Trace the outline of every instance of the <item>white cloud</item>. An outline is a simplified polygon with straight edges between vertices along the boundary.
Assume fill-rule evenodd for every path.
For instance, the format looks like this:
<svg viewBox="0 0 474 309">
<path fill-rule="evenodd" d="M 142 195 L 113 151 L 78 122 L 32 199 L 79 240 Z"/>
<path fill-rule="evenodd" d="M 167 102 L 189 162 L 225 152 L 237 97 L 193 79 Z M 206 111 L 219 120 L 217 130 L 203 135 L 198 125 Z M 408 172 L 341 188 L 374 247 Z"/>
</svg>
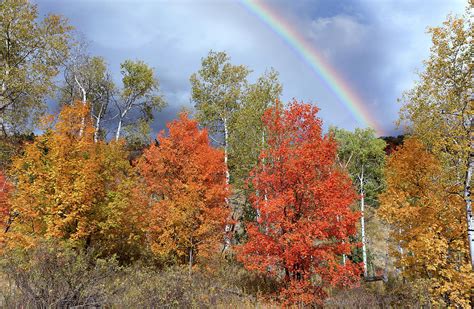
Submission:
<svg viewBox="0 0 474 309">
<path fill-rule="evenodd" d="M 309 28 L 309 37 L 317 44 L 326 44 L 325 48 L 334 48 L 339 49 L 346 48 L 350 49 L 355 48 L 360 48 L 366 40 L 369 33 L 369 28 L 356 20 L 354 17 L 345 15 L 337 15 L 332 17 L 318 18 L 310 21 Z"/>
</svg>

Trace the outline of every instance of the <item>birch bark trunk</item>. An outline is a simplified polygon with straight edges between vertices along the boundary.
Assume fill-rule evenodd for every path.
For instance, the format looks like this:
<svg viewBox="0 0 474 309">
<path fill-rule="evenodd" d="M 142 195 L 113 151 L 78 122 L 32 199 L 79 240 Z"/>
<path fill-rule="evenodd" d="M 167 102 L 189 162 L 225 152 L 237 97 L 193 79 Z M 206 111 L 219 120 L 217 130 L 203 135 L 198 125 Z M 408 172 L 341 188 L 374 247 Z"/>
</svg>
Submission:
<svg viewBox="0 0 474 309">
<path fill-rule="evenodd" d="M 99 138 L 100 127 L 102 111 L 101 113 L 100 111 L 99 115 L 97 115 L 95 128 L 94 133 L 94 142 L 97 143 Z"/>
<path fill-rule="evenodd" d="M 226 171 L 226 184 L 229 185 L 230 181 L 230 175 L 228 167 L 228 131 L 227 118 L 224 117 L 223 119 L 224 127 L 224 160 Z"/>
<path fill-rule="evenodd" d="M 122 116 L 119 120 L 116 133 L 115 140 L 116 141 L 118 141 L 120 137 L 121 130 L 122 124 Z"/>
<path fill-rule="evenodd" d="M 224 132 L 224 160 L 225 168 L 226 180 L 227 190 L 230 188 L 228 188 L 230 181 L 230 175 L 228 165 L 228 129 L 227 118 L 225 117 L 223 118 Z M 230 247 L 231 243 L 231 239 L 229 235 L 232 233 L 233 228 L 233 224 L 231 223 L 227 223 L 225 229 L 225 234 L 223 252 L 228 248 Z M 230 205 L 228 197 L 227 198 L 226 196 L 225 201 L 227 207 L 230 207 Z M 234 215 L 232 209 L 231 219 L 233 219 Z"/>
<path fill-rule="evenodd" d="M 75 82 L 76 82 L 82 94 L 82 104 L 85 105 L 87 101 L 86 92 L 85 90 L 78 80 L 76 75 L 74 75 Z M 79 133 L 79 137 L 82 137 L 85 126 L 85 115 L 84 115 L 81 120 L 81 125 Z"/>
<path fill-rule="evenodd" d="M 365 207 L 365 202 L 364 181 L 364 170 L 362 166 L 362 171 L 360 177 L 359 176 L 360 184 L 360 192 L 361 198 L 360 202 L 361 214 L 361 227 L 362 249 L 363 258 L 364 270 L 364 277 L 368 277 L 367 266 L 367 257 L 366 248 L 365 227 L 365 213 L 364 215 Z"/>
</svg>

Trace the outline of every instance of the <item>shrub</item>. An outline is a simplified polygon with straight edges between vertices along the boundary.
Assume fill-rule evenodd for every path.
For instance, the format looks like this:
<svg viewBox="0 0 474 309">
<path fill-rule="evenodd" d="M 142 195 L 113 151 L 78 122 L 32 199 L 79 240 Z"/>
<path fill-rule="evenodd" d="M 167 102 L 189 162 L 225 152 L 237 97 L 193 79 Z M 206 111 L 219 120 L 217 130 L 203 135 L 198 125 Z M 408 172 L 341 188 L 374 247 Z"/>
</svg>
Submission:
<svg viewBox="0 0 474 309">
<path fill-rule="evenodd" d="M 2 290 L 3 299 L 1 306 L 6 307 L 16 307 L 20 305 L 24 307 L 45 308 L 61 308 L 79 306 L 97 307 L 106 302 L 109 297 L 114 293 L 114 288 L 110 283 L 119 269 L 118 264 L 114 259 L 105 260 L 101 259 L 95 259 L 92 251 L 87 252 L 81 251 L 53 242 L 44 242 L 29 250 L 17 250 L 6 253 L 1 264 L 3 274 L 8 283 Z"/>
</svg>

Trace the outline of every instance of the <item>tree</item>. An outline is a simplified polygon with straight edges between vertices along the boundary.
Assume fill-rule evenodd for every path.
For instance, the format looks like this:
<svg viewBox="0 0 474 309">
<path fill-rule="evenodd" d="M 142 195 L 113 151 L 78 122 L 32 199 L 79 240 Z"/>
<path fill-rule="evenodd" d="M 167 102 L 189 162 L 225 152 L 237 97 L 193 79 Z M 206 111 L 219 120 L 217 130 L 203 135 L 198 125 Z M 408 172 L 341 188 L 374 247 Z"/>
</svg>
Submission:
<svg viewBox="0 0 474 309">
<path fill-rule="evenodd" d="M 274 107 L 282 91 L 282 86 L 278 79 L 278 72 L 272 69 L 267 72 L 262 76 L 258 78 L 254 84 L 249 84 L 246 88 L 242 100 L 242 105 L 235 113 L 234 121 L 230 123 L 229 128 L 232 133 L 229 136 L 229 143 L 232 147 L 229 156 L 229 167 L 233 184 L 239 188 L 243 188 L 249 176 L 251 170 L 257 165 L 259 155 L 265 144 L 265 136 L 264 125 L 262 119 L 264 112 L 270 107 Z"/>
<path fill-rule="evenodd" d="M 245 235 L 244 221 L 255 219 L 249 200 L 254 188 L 247 185 L 251 170 L 257 165 L 260 152 L 265 146 L 265 134 L 262 118 L 266 109 L 275 105 L 282 91 L 282 87 L 278 79 L 278 73 L 272 69 L 256 80 L 255 84 L 248 84 L 244 90 L 241 106 L 235 111 L 233 120 L 229 125 L 229 129 L 230 133 L 228 138 L 230 147 L 228 163 L 233 190 L 231 198 L 232 210 L 232 218 L 236 220 L 236 224 L 232 226 L 230 230 L 234 233 L 232 236 L 235 243 L 240 242 L 240 237 Z"/>
<path fill-rule="evenodd" d="M 0 124 L 3 136 L 27 130 L 31 122 L 36 120 L 45 110 L 45 97 L 52 94 L 54 90 L 54 78 L 59 72 L 59 68 L 68 55 L 68 46 L 70 39 L 69 33 L 72 28 L 67 24 L 65 19 L 57 15 L 50 15 L 39 21 L 37 7 L 26 0 L 7 0 L 0 3 L 0 39 L 2 43 L 0 49 Z"/>
<path fill-rule="evenodd" d="M 127 60 L 121 64 L 121 68 L 123 87 L 119 101 L 116 101 L 116 106 L 118 110 L 118 122 L 115 136 L 115 140 L 118 141 L 127 116 L 133 110 L 141 114 L 140 118 L 149 123 L 154 118 L 153 113 L 156 110 L 161 110 L 165 104 L 162 98 L 158 93 L 159 89 L 159 85 L 158 81 L 154 76 L 154 70 L 142 61 L 135 61 Z"/>
<path fill-rule="evenodd" d="M 225 177 L 225 168 L 222 152 L 210 146 L 206 130 L 199 130 L 197 122 L 189 119 L 186 113 L 181 113 L 179 119 L 168 124 L 169 133 L 167 137 L 162 131 L 157 137 L 158 142 L 147 149 L 138 163 L 138 168 L 144 180 L 145 203 L 151 206 L 149 230 L 149 237 L 152 251 L 164 261 L 176 261 L 180 263 L 189 263 L 191 268 L 196 259 L 215 253 L 221 243 L 225 221 L 227 217 L 225 202 L 228 192 Z"/>
<path fill-rule="evenodd" d="M 11 208 L 19 215 L 12 224 L 11 235 L 17 241 L 9 243 L 13 246 L 33 244 L 44 237 L 68 241 L 79 247 L 86 248 L 93 247 L 105 255 L 117 254 L 121 262 L 127 262 L 139 253 L 138 248 L 144 240 L 143 216 L 146 214 L 144 210 L 133 204 L 132 200 L 135 177 L 122 143 L 107 144 L 103 142 L 93 142 L 94 128 L 91 123 L 88 106 L 79 101 L 72 105 L 63 107 L 56 122 L 47 120 L 44 134 L 36 138 L 34 142 L 25 147 L 24 154 L 14 160 L 11 173 L 17 186 L 11 200 Z M 83 128 L 82 119 L 87 119 Z"/>
<path fill-rule="evenodd" d="M 234 119 L 236 111 L 240 109 L 244 88 L 247 83 L 246 79 L 251 70 L 242 65 L 235 66 L 230 63 L 230 58 L 226 53 L 210 51 L 207 57 L 202 59 L 202 66 L 198 73 L 193 73 L 190 79 L 192 87 L 192 99 L 195 103 L 198 121 L 209 129 L 209 133 L 215 136 L 214 140 L 218 141 L 218 144 L 224 148 L 224 159 L 227 170 L 226 175 L 227 184 L 230 184 L 230 174 L 228 169 L 229 143 L 229 137 L 231 133 L 229 129 Z"/>
<path fill-rule="evenodd" d="M 224 52 L 215 52 L 211 51 L 206 58 L 202 59 L 202 66 L 200 70 L 191 76 L 192 92 L 192 99 L 195 103 L 198 119 L 203 126 L 209 129 L 211 138 L 216 145 L 224 148 L 224 157 L 227 168 L 227 183 L 232 185 L 233 191 L 227 203 L 232 210 L 229 222 L 237 222 L 237 224 L 230 223 L 225 227 L 229 234 L 226 240 L 226 246 L 230 245 L 230 238 L 237 235 L 235 231 L 245 232 L 239 228 L 239 223 L 250 213 L 248 203 L 249 191 L 246 185 L 249 173 L 258 161 L 258 156 L 265 143 L 262 118 L 264 110 L 273 105 L 281 94 L 282 87 L 278 79 L 278 73 L 272 69 L 266 72 L 251 85 L 246 79 L 251 72 L 245 65 L 233 65 L 229 56 Z M 239 241 L 236 237 L 233 241 Z"/>
<path fill-rule="evenodd" d="M 337 158 L 339 163 L 342 168 L 347 170 L 351 176 L 354 185 L 360 194 L 361 228 L 362 253 L 364 266 L 364 276 L 368 277 L 367 248 L 365 224 L 366 219 L 365 212 L 366 202 L 373 207 L 377 207 L 378 203 L 377 199 L 378 195 L 383 189 L 383 168 L 385 160 L 385 150 L 386 144 L 383 140 L 376 137 L 374 129 L 356 129 L 353 133 L 342 129 L 332 127 L 331 131 L 338 144 Z"/>
<path fill-rule="evenodd" d="M 434 305 L 453 307 L 462 307 L 469 308 L 469 296 L 470 290 L 474 283 L 474 276 L 470 268 L 468 247 L 466 243 L 465 232 L 466 226 L 462 219 L 463 215 L 463 200 L 461 196 L 449 193 L 454 188 L 445 182 L 440 161 L 432 154 L 428 152 L 419 140 L 412 138 L 405 141 L 403 146 L 389 157 L 385 173 L 387 189 L 380 197 L 380 204 L 379 215 L 391 226 L 392 250 L 396 258 L 397 266 L 403 277 L 413 281 L 428 280 Z"/>
<path fill-rule="evenodd" d="M 254 171 L 253 184 L 257 191 L 262 193 L 253 195 L 252 205 L 259 215 L 257 221 L 248 226 L 248 242 L 240 248 L 239 258 L 247 269 L 253 270 L 273 276 L 283 284 L 279 294 L 287 303 L 320 304 L 327 295 L 327 289 L 333 286 L 346 286 L 357 281 L 360 270 L 359 266 L 348 261 L 344 266 L 341 262 L 341 255 L 350 253 L 349 237 L 356 233 L 356 224 L 359 214 L 349 208 L 357 200 L 348 174 L 336 166 L 336 142 L 329 136 L 322 136 L 321 120 L 316 116 L 318 108 L 296 101 L 291 103 L 287 109 L 283 110 L 278 106 L 267 110 L 264 116 L 268 147 L 262 151 L 259 164 Z"/>
<path fill-rule="evenodd" d="M 93 124 L 95 129 L 94 134 L 94 141 L 97 142 L 100 137 L 102 129 L 102 122 L 109 109 L 109 105 L 115 90 L 115 86 L 110 73 L 107 68 L 107 65 L 102 57 L 91 57 L 87 55 L 79 48 L 66 66 L 64 72 L 64 85 L 61 89 L 61 101 L 65 103 L 75 102 L 76 100 L 80 100 L 85 104 L 89 103 L 91 115 L 93 119 Z"/>
<path fill-rule="evenodd" d="M 469 8 L 466 17 L 460 18 L 449 16 L 441 27 L 430 28 L 433 43 L 430 56 L 424 64 L 424 70 L 419 75 L 419 80 L 413 89 L 405 93 L 403 100 L 404 104 L 400 113 L 400 124 L 404 125 L 407 132 L 421 140 L 432 153 L 440 160 L 443 167 L 442 171 L 453 189 L 464 196 L 465 204 L 465 217 L 467 221 L 467 236 L 471 254 L 471 263 L 474 270 L 474 221 L 472 213 L 471 193 L 472 177 L 474 165 L 474 106 L 471 95 L 472 91 L 472 61 L 471 57 L 472 43 L 472 22 L 469 18 Z"/>
</svg>

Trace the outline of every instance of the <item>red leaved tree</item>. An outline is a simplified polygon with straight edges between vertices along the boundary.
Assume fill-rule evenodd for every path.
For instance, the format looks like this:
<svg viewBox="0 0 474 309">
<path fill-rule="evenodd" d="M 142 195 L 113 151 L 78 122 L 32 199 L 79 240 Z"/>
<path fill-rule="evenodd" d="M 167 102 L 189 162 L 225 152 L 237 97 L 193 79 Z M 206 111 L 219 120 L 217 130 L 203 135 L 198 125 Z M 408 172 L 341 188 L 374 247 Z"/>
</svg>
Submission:
<svg viewBox="0 0 474 309">
<path fill-rule="evenodd" d="M 342 254 L 350 254 L 351 248 L 349 237 L 356 235 L 356 224 L 359 214 L 349 208 L 357 200 L 349 176 L 335 166 L 336 150 L 336 142 L 327 136 L 322 136 L 322 122 L 317 116 L 318 108 L 294 101 L 284 111 L 278 106 L 267 111 L 263 118 L 267 133 L 267 147 L 262 151 L 259 164 L 254 171 L 252 182 L 256 192 L 251 204 L 257 211 L 257 222 L 248 225 L 248 242 L 240 248 L 239 257 L 247 269 L 265 273 L 279 280 L 282 285 L 279 295 L 286 304 L 320 304 L 327 295 L 327 289 L 331 287 L 352 285 L 356 282 L 360 273 L 360 265 L 347 261 L 343 265 Z"/>
<path fill-rule="evenodd" d="M 223 152 L 211 147 L 206 130 L 199 130 L 197 122 L 189 119 L 186 113 L 181 113 L 179 119 L 168 124 L 169 133 L 167 137 L 162 131 L 158 137 L 158 144 L 153 144 L 146 151 L 138 163 L 139 170 L 144 179 L 145 184 L 144 188 L 145 202 L 151 206 L 149 237 L 152 251 L 166 262 L 188 263 L 191 267 L 196 259 L 217 252 L 218 248 L 222 243 L 224 226 L 228 213 L 225 201 L 228 193 L 225 175 L 226 169 L 224 162 Z"/>
</svg>

